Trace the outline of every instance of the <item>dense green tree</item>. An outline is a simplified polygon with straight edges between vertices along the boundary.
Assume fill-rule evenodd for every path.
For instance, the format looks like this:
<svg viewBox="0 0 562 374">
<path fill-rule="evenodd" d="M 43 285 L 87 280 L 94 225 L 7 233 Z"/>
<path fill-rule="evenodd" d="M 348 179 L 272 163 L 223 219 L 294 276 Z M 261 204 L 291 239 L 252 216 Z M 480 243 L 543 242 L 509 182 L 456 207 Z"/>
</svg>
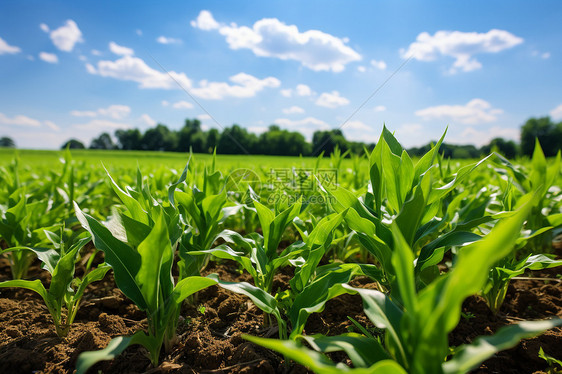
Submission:
<svg viewBox="0 0 562 374">
<path fill-rule="evenodd" d="M 342 131 L 338 129 L 334 129 L 327 131 L 318 131 L 314 132 L 312 142 L 312 156 L 316 156 L 323 152 L 324 152 L 324 156 L 329 156 L 334 150 L 337 144 L 342 153 L 348 150 L 349 146 L 348 142 L 344 137 Z"/>
<path fill-rule="evenodd" d="M 206 144 L 207 150 L 208 153 L 212 153 L 214 150 L 218 145 L 220 137 L 220 133 L 217 129 L 211 128 L 207 133 L 207 140 Z"/>
<path fill-rule="evenodd" d="M 142 149 L 146 150 L 159 151 L 172 151 L 176 150 L 177 146 L 177 138 L 174 133 L 169 130 L 167 126 L 159 123 L 156 127 L 148 129 L 144 134 L 141 141 Z"/>
<path fill-rule="evenodd" d="M 16 147 L 15 143 L 13 139 L 9 137 L 1 137 L 0 140 L 0 147 L 10 148 L 14 148 Z"/>
<path fill-rule="evenodd" d="M 249 132 L 237 124 L 235 124 L 230 127 L 225 128 L 219 139 L 217 150 L 217 153 L 228 154 L 254 154 L 257 147 L 258 137 L 254 134 Z"/>
<path fill-rule="evenodd" d="M 502 138 L 493 138 L 489 144 L 482 147 L 480 152 L 485 155 L 489 154 L 492 152 L 497 152 L 510 159 L 512 159 L 516 157 L 518 153 L 517 145 L 514 141 L 510 140 L 506 140 Z"/>
<path fill-rule="evenodd" d="M 71 139 L 67 141 L 61 146 L 61 149 L 66 149 L 67 147 L 71 149 L 85 149 L 85 148 L 84 144 L 80 141 L 76 139 Z"/>
<path fill-rule="evenodd" d="M 201 129 L 201 124 L 200 120 L 196 119 L 186 119 L 183 128 L 177 132 L 177 146 L 176 151 L 183 152 L 188 152 L 192 148 L 195 153 L 205 152 L 205 144 L 206 138 L 203 133 Z"/>
<path fill-rule="evenodd" d="M 556 125 L 551 121 L 550 117 L 542 117 L 540 118 L 532 118 L 528 119 L 521 129 L 521 153 L 524 155 L 531 156 L 534 150 L 535 142 L 535 138 L 538 139 L 546 156 L 553 156 L 561 149 L 562 143 L 561 135 L 562 135 L 560 124 Z"/>
<path fill-rule="evenodd" d="M 129 129 L 125 130 L 118 130 L 114 133 L 117 139 L 119 149 L 126 150 L 142 150 L 142 136 L 141 132 L 137 129 Z"/>
<path fill-rule="evenodd" d="M 257 151 L 262 154 L 273 155 L 292 155 L 290 156 L 307 155 L 310 151 L 310 147 L 303 135 L 298 132 L 291 132 L 287 130 L 282 130 L 278 125 L 271 125 L 266 132 L 262 133 L 259 137 L 258 147 Z"/>
<path fill-rule="evenodd" d="M 116 147 L 111 137 L 108 133 L 104 132 L 98 137 L 93 139 L 91 143 L 89 148 L 92 149 L 101 149 L 108 150 L 115 149 Z"/>
</svg>

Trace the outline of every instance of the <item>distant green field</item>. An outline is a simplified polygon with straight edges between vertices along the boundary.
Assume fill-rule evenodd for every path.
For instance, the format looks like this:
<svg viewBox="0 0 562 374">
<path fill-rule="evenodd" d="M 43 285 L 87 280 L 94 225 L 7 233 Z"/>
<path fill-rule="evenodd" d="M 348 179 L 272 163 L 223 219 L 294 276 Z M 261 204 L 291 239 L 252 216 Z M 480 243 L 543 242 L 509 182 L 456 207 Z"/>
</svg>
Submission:
<svg viewBox="0 0 562 374">
<path fill-rule="evenodd" d="M 84 161 L 91 166 L 99 166 L 103 163 L 109 169 L 117 168 L 135 169 L 138 163 L 142 169 L 163 166 L 174 169 L 182 169 L 190 156 L 186 153 L 138 151 L 77 150 L 72 150 L 72 158 L 77 161 Z M 307 157 L 272 156 L 256 155 L 217 155 L 217 168 L 221 170 L 230 170 L 239 168 L 260 169 L 301 167 L 305 168 L 314 167 L 317 162 L 317 158 Z M 41 166 L 52 165 L 62 157 L 64 151 L 0 149 L 0 165 L 8 165 L 18 154 L 22 166 Z M 210 163 L 212 158 L 211 154 L 194 154 L 193 159 L 198 163 Z M 345 159 L 341 161 L 343 167 L 352 167 L 351 159 Z M 329 167 L 331 158 L 326 158 L 321 161 L 321 167 Z M 362 164 L 366 165 L 366 160 L 362 160 Z"/>
</svg>

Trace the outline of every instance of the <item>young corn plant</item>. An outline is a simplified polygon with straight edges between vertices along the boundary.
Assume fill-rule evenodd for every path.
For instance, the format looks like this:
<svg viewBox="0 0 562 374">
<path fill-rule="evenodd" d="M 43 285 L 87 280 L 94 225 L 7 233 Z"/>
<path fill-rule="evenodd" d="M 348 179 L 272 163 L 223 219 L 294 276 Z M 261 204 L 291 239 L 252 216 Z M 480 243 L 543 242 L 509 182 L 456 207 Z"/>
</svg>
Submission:
<svg viewBox="0 0 562 374">
<path fill-rule="evenodd" d="M 429 283 L 439 275 L 437 265 L 443 258 L 445 250 L 455 246 L 461 246 L 478 240 L 482 237 L 472 232 L 473 228 L 494 218 L 486 215 L 485 209 L 465 209 L 466 214 L 460 215 L 454 209 L 459 206 L 467 194 L 452 200 L 447 209 L 443 206 L 444 199 L 481 164 L 485 162 L 486 158 L 477 163 L 462 167 L 446 185 L 438 186 L 434 179 L 434 163 L 445 134 L 430 151 L 415 164 L 391 133 L 385 127 L 378 142 L 370 157 L 370 188 L 363 199 L 356 197 L 354 193 L 342 188 L 324 190 L 333 209 L 337 212 L 348 210 L 345 216 L 346 223 L 356 234 L 363 247 L 374 256 L 384 273 L 383 286 L 391 289 L 397 277 L 391 260 L 395 249 L 395 245 L 390 226 L 396 225 L 411 248 L 419 257 L 416 264 L 416 283 L 421 287 Z M 445 209 L 442 217 L 436 216 Z"/>
<path fill-rule="evenodd" d="M 7 287 L 18 287 L 32 290 L 41 296 L 54 322 L 56 333 L 61 338 L 67 335 L 79 309 L 80 303 L 87 286 L 93 282 L 103 279 L 109 268 L 107 264 L 102 264 L 93 269 L 87 266 L 86 273 L 82 278 L 75 278 L 75 264 L 80 251 L 92 239 L 88 233 L 82 233 L 73 240 L 69 240 L 70 244 L 64 241 L 63 237 L 52 232 L 46 231 L 46 235 L 50 240 L 54 248 L 20 248 L 17 250 L 25 250 L 37 256 L 42 262 L 43 268 L 51 274 L 51 283 L 47 290 L 40 280 L 22 280 L 18 279 L 0 282 L 0 288 Z M 87 264 L 91 266 L 91 261 Z"/>
<path fill-rule="evenodd" d="M 549 226 L 550 221 L 555 221 L 557 214 L 546 215 L 543 213 L 544 205 L 549 188 L 556 182 L 560 167 L 560 152 L 557 156 L 552 166 L 548 167 L 542 150 L 537 139 L 531 163 L 533 168 L 528 176 L 516 170 L 507 160 L 498 157 L 498 162 L 509 170 L 511 176 L 517 180 L 516 185 L 520 189 L 519 193 L 534 189 L 538 196 L 536 206 L 532 207 L 526 222 L 526 235 L 517 239 L 518 250 L 503 258 L 490 270 L 487 282 L 482 291 L 482 295 L 493 313 L 497 314 L 504 300 L 511 279 L 522 274 L 527 270 L 537 270 L 561 266 L 562 260 L 555 260 L 554 256 L 536 253 L 545 249 L 545 237 L 550 245 L 554 224 Z M 507 188 L 504 198 L 505 204 L 510 206 L 515 194 L 514 189 Z M 505 169 L 503 175 L 509 174 Z"/>
<path fill-rule="evenodd" d="M 147 224 L 131 218 L 127 221 L 127 240 L 125 241 L 117 237 L 106 227 L 89 215 L 85 213 L 76 205 L 76 214 L 83 227 L 91 233 L 95 247 L 104 252 L 106 261 L 113 270 L 116 283 L 120 290 L 142 310 L 147 314 L 148 327 L 147 332 L 139 331 L 131 336 L 114 338 L 105 349 L 99 351 L 85 352 L 80 355 L 77 362 L 77 374 L 84 373 L 98 361 L 111 359 L 118 355 L 130 345 L 139 344 L 147 349 L 152 365 L 158 365 L 160 352 L 163 345 L 168 352 L 175 342 L 179 311 L 182 301 L 187 297 L 200 290 L 217 283 L 214 279 L 196 276 L 184 278 L 175 285 L 172 275 L 172 267 L 175 255 L 168 230 L 164 209 L 158 205 L 151 210 L 150 217 L 153 225 L 147 229 Z"/>
<path fill-rule="evenodd" d="M 521 202 L 521 206 L 515 214 L 499 222 L 486 237 L 463 248 L 459 253 L 455 267 L 420 291 L 416 290 L 414 270 L 414 258 L 412 251 L 397 224 L 391 225 L 391 232 L 396 245 L 391 260 L 397 275 L 397 285 L 400 301 L 379 291 L 356 288 L 346 285 L 341 286 L 351 293 L 359 294 L 363 299 L 365 313 L 375 326 L 385 331 L 384 337 L 351 333 L 333 337 L 319 335 L 302 337 L 314 350 L 314 352 L 295 341 L 286 341 L 248 336 L 244 338 L 259 345 L 274 350 L 295 361 L 307 366 L 317 373 L 349 372 L 354 373 L 465 373 L 475 368 L 484 360 L 499 351 L 516 345 L 521 339 L 535 336 L 550 328 L 562 325 L 562 318 L 531 322 L 527 321 L 502 328 L 495 335 L 476 338 L 473 343 L 454 348 L 452 358 L 447 336 L 459 322 L 463 300 L 476 293 L 484 286 L 488 272 L 494 263 L 511 252 L 519 235 L 522 224 L 536 201 L 536 197 L 526 196 Z M 335 352 L 344 351 L 352 361 L 354 369 L 341 364 L 335 364 L 319 353 Z"/>
<path fill-rule="evenodd" d="M 211 248 L 221 230 L 221 223 L 229 216 L 223 211 L 228 199 L 220 171 L 215 171 L 215 156 L 213 156 L 213 162 L 210 169 L 204 168 L 203 186 L 201 190 L 194 186 L 186 192 L 174 188 L 172 199 L 175 203 L 183 220 L 189 229 L 182 235 L 179 245 L 179 254 L 180 260 L 178 264 L 181 278 L 200 274 L 201 269 L 205 266 L 208 261 L 209 256 L 195 256 L 190 253 L 194 251 L 205 251 Z"/>
</svg>

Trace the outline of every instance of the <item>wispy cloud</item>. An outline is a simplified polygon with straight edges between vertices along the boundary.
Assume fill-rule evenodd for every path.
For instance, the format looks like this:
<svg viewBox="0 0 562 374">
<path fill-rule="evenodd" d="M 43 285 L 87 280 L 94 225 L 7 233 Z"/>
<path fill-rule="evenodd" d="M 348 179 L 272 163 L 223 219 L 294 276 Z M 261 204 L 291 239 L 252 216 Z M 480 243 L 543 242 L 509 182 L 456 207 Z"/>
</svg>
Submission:
<svg viewBox="0 0 562 374">
<path fill-rule="evenodd" d="M 15 46 L 9 45 L 4 39 L 0 38 L 0 55 L 5 54 L 16 54 L 20 52 L 21 52 L 21 49 L 19 47 Z"/>
</svg>

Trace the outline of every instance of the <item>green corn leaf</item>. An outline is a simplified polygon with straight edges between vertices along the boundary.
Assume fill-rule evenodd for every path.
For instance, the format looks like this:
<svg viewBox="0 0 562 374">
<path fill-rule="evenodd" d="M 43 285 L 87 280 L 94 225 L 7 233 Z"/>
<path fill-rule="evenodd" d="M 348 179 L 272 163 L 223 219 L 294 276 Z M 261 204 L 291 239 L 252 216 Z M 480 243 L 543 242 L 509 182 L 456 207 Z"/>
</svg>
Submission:
<svg viewBox="0 0 562 374">
<path fill-rule="evenodd" d="M 421 271 L 427 267 L 438 264 L 443 258 L 444 251 L 437 252 L 436 249 L 454 246 L 463 246 L 481 239 L 482 237 L 471 232 L 461 231 L 452 231 L 441 236 L 429 243 L 422 248 L 419 256 L 416 262 L 416 270 L 417 272 Z"/>
<path fill-rule="evenodd" d="M 315 350 L 324 353 L 329 353 L 343 351 L 347 354 L 356 368 L 367 368 L 382 360 L 391 359 L 378 340 L 369 338 L 359 334 L 353 333 L 341 334 L 343 335 L 333 336 L 314 335 L 310 336 L 299 336 L 304 340 Z"/>
<path fill-rule="evenodd" d="M 217 280 L 212 277 L 191 276 L 183 279 L 177 283 L 177 284 L 174 288 L 171 296 L 177 306 L 186 298 L 195 293 L 203 289 L 213 285 L 217 284 Z"/>
<path fill-rule="evenodd" d="M 164 285 L 159 283 L 163 280 L 167 283 L 168 292 L 165 295 L 170 293 L 173 282 L 171 278 L 171 259 L 173 255 L 169 239 L 166 225 L 163 216 L 161 212 L 156 219 L 155 224 L 150 233 L 138 247 L 137 252 L 141 258 L 141 265 L 134 277 L 135 282 L 143 296 L 147 306 L 148 311 L 153 312 L 157 310 L 160 306 L 159 294 Z M 168 261 L 169 268 L 164 270 L 163 266 Z M 165 279 L 160 276 L 163 275 Z"/>
<path fill-rule="evenodd" d="M 176 182 L 172 183 L 168 189 L 168 198 L 170 202 L 171 205 L 175 207 L 175 201 L 174 196 L 176 188 L 182 183 L 186 181 L 187 175 L 189 169 L 189 165 L 191 157 L 190 157 L 187 162 L 185 168 L 184 168 L 182 173 L 179 178 Z"/>
<path fill-rule="evenodd" d="M 378 362 L 369 368 L 358 368 L 352 369 L 342 364 L 336 365 L 323 355 L 304 347 L 296 342 L 291 340 L 281 341 L 283 340 L 261 338 L 247 335 L 242 335 L 243 338 L 260 346 L 276 351 L 310 369 L 318 374 L 338 374 L 342 373 L 361 374 L 406 374 L 406 372 L 397 362 L 390 360 L 383 360 Z"/>
<path fill-rule="evenodd" d="M 495 335 L 478 337 L 472 344 L 462 346 L 457 348 L 457 352 L 452 359 L 442 364 L 444 373 L 448 374 L 465 373 L 478 367 L 481 363 L 494 354 L 500 351 L 516 346 L 521 339 L 528 339 L 536 336 L 551 328 L 562 325 L 562 319 L 556 317 L 555 319 L 539 321 L 524 321 L 513 325 L 502 327 Z"/>
<path fill-rule="evenodd" d="M 105 348 L 97 351 L 82 352 L 79 356 L 76 365 L 76 374 L 86 374 L 89 368 L 100 361 L 111 360 L 118 356 L 127 348 L 132 345 L 139 344 L 143 346 L 151 352 L 155 349 L 155 341 L 140 330 L 131 336 L 122 336 L 112 339 Z"/>
<path fill-rule="evenodd" d="M 406 350 L 401 341 L 401 325 L 403 313 L 399 306 L 392 301 L 390 297 L 379 291 L 375 290 L 356 288 L 346 285 L 342 286 L 350 291 L 358 293 L 363 298 L 364 311 L 367 316 L 376 327 L 386 330 L 387 347 L 389 346 L 396 352 L 395 354 L 398 361 L 405 363 L 407 362 Z"/>
<path fill-rule="evenodd" d="M 48 293 L 56 300 L 62 300 L 64 295 L 69 291 L 69 287 L 74 277 L 76 255 L 81 246 L 74 246 L 72 250 L 62 257 L 58 261 L 52 274 L 51 282 Z"/>
<path fill-rule="evenodd" d="M 107 272 L 112 268 L 108 265 L 103 265 L 103 264 L 87 273 L 85 277 L 80 282 L 75 294 L 74 299 L 80 299 L 83 295 L 85 291 L 87 286 L 92 283 L 103 279 Z"/>
<path fill-rule="evenodd" d="M 396 274 L 396 279 L 400 296 L 406 310 L 413 311 L 417 310 L 417 302 L 414 275 L 414 256 L 411 249 L 396 224 L 393 224 L 391 228 L 394 240 L 394 252 L 391 260 Z"/>
<path fill-rule="evenodd" d="M 139 253 L 124 243 L 114 237 L 110 231 L 100 223 L 92 217 L 80 210 L 79 206 L 75 203 L 75 211 L 78 218 L 83 227 L 91 233 L 95 247 L 104 252 L 106 261 L 113 269 L 116 283 L 120 290 L 138 306 L 142 310 L 146 310 L 147 304 L 139 286 L 135 278 L 140 269 L 142 259 Z"/>
</svg>

